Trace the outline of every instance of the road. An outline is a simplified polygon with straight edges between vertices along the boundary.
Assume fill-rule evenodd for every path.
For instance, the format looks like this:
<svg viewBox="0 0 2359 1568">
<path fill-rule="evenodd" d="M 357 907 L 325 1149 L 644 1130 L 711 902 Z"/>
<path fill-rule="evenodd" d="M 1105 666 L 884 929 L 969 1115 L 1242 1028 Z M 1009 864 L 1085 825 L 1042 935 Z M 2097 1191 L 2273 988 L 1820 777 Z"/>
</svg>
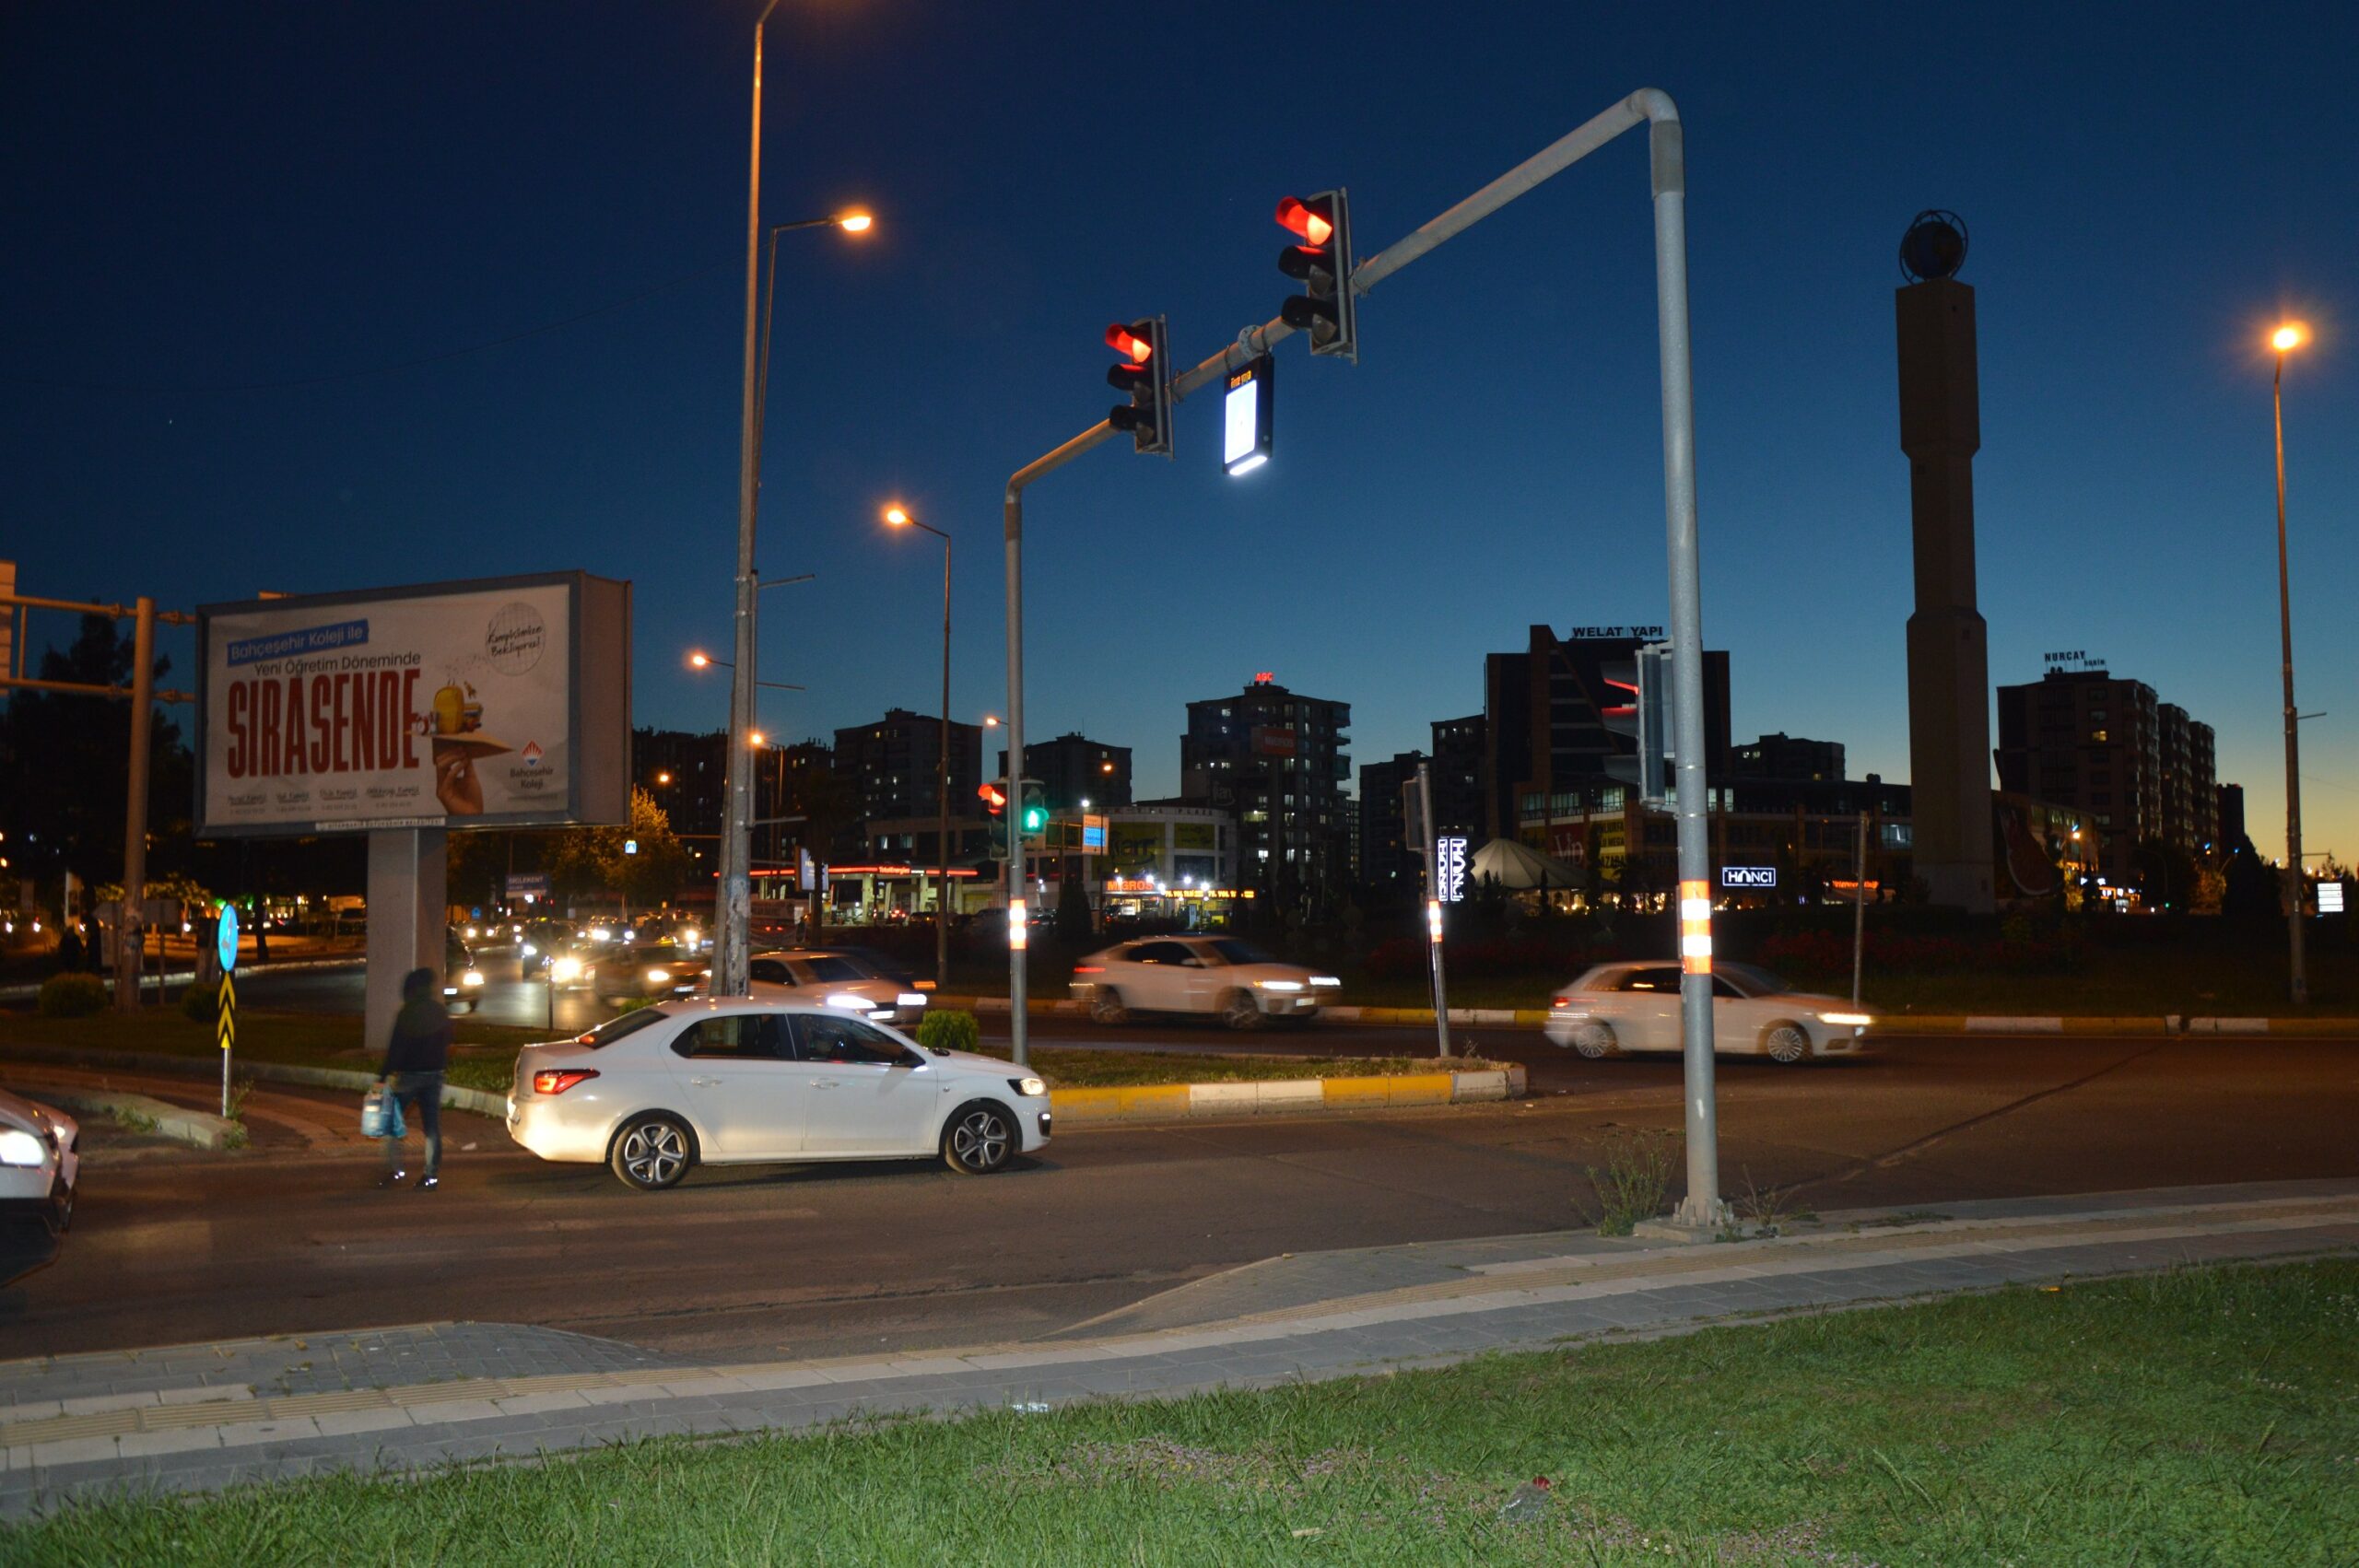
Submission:
<svg viewBox="0 0 2359 1568">
<path fill-rule="evenodd" d="M 1586 1063 L 1476 1032 L 1482 1048 L 1542 1060 L 1542 1097 L 1519 1104 L 1368 1115 L 1066 1129 L 1040 1160 L 980 1181 L 921 1164 L 701 1171 L 672 1194 L 636 1196 L 597 1168 L 547 1166 L 513 1149 L 494 1123 L 453 1115 L 442 1191 L 376 1191 L 368 1151 L 93 1160 L 62 1261 L 0 1294 L 0 1357 L 446 1319 L 526 1321 L 714 1357 L 825 1355 L 1046 1335 L 1206 1273 L 1282 1253 L 1570 1227 L 1579 1223 L 1585 1169 L 1614 1139 L 1679 1123 L 1678 1072 L 1670 1062 Z M 1728 1063 L 1719 1079 L 1727 1188 L 1793 1188 L 1792 1203 L 1815 1210 L 2226 1180 L 2359 1175 L 2359 1042 L 2041 1037 L 1896 1040 L 1877 1059 L 1805 1070 Z M 1227 1048 L 1216 1033 L 1156 1030 L 1148 1043 Z M 1336 1032 L 1252 1041 L 1292 1049 L 1347 1046 Z"/>
</svg>

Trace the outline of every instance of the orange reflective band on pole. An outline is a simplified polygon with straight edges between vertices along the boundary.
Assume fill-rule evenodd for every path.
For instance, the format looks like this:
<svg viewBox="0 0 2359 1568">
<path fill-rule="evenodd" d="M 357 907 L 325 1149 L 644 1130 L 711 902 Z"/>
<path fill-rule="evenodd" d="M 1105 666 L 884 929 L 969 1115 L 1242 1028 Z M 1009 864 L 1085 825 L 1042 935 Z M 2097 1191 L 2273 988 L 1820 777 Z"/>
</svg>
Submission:
<svg viewBox="0 0 2359 1568">
<path fill-rule="evenodd" d="M 1698 880 L 1679 883 L 1679 903 L 1682 965 L 1684 973 L 1709 975 L 1712 967 L 1712 947 L 1709 930 L 1711 905 L 1708 883 Z"/>
<path fill-rule="evenodd" d="M 1427 923 L 1430 942 L 1435 944 L 1441 943 L 1443 933 L 1443 914 L 1441 903 L 1438 900 L 1431 900 L 1427 906 Z"/>
<path fill-rule="evenodd" d="M 1028 935 L 1027 907 L 1025 900 L 1019 898 L 1009 901 L 1009 942 L 1012 949 L 1021 950 L 1027 948 Z"/>
</svg>

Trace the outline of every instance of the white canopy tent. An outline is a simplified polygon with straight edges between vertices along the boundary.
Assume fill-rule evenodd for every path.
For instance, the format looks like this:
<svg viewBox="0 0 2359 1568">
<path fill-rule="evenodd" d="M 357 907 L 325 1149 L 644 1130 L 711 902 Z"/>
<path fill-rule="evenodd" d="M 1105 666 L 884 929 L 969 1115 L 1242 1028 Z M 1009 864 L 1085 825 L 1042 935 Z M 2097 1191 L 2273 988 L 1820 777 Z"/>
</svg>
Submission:
<svg viewBox="0 0 2359 1568">
<path fill-rule="evenodd" d="M 1479 885 L 1485 878 L 1495 878 L 1500 886 L 1510 891 L 1541 890 L 1577 890 L 1588 886 L 1588 877 L 1583 871 L 1563 860 L 1508 837 L 1493 838 L 1475 852 L 1469 865 L 1469 879 Z"/>
</svg>

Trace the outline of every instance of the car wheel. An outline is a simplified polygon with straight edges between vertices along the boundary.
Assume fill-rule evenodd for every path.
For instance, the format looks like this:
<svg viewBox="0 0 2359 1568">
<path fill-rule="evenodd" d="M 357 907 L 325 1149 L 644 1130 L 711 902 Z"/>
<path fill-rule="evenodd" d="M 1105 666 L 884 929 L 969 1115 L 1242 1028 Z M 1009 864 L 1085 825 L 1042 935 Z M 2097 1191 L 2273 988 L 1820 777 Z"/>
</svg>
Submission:
<svg viewBox="0 0 2359 1568">
<path fill-rule="evenodd" d="M 1250 991 L 1240 989 L 1225 993 L 1218 1005 L 1217 1012 L 1222 1024 L 1232 1030 L 1248 1031 L 1261 1028 L 1265 1021 L 1262 1009 Z"/>
<path fill-rule="evenodd" d="M 1782 1023 L 1771 1026 L 1763 1036 L 1764 1049 L 1773 1061 L 1789 1065 L 1808 1061 L 1813 1052 L 1809 1035 L 1801 1025 L 1790 1023 Z"/>
<path fill-rule="evenodd" d="M 1119 990 L 1110 987 L 1100 986 L 1094 990 L 1088 1013 L 1092 1021 L 1102 1025 L 1114 1026 L 1130 1022 L 1130 1012 Z"/>
<path fill-rule="evenodd" d="M 610 1164 L 615 1175 L 628 1186 L 643 1192 L 662 1191 L 677 1185 L 696 1162 L 695 1136 L 679 1119 L 663 1113 L 649 1113 L 628 1119 L 616 1136 Z"/>
<path fill-rule="evenodd" d="M 986 1103 L 965 1106 L 954 1115 L 943 1136 L 943 1155 L 949 1167 L 962 1174 L 989 1175 L 1004 1167 L 1020 1146 L 1016 1128 L 1007 1111 Z"/>
<path fill-rule="evenodd" d="M 1611 1025 L 1599 1022 L 1591 1022 L 1581 1026 L 1574 1035 L 1571 1043 L 1574 1050 L 1585 1059 L 1598 1060 L 1619 1055 L 1620 1047 Z"/>
</svg>

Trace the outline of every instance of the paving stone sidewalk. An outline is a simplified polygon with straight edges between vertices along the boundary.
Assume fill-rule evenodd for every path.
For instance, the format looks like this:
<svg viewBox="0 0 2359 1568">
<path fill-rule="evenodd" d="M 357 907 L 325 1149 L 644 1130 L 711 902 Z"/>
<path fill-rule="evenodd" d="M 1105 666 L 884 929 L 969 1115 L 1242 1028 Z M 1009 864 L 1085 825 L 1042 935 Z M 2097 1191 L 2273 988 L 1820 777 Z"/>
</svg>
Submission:
<svg viewBox="0 0 2359 1568">
<path fill-rule="evenodd" d="M 1565 1233 L 1277 1258 L 1174 1291 L 1051 1340 L 899 1356 L 697 1366 L 606 1341 L 514 1325 L 444 1324 L 0 1363 L 0 1513 L 18 1515 L 84 1495 L 131 1489 L 184 1492 L 337 1470 L 409 1472 L 440 1464 L 558 1453 L 640 1436 L 802 1429 L 857 1414 L 1065 1403 L 1325 1378 L 1617 1333 L 1684 1331 L 1719 1320 L 2199 1264 L 2359 1253 L 2359 1181 L 2314 1181 L 1948 1204 L 1936 1211 L 1827 1213 L 1800 1235 L 1707 1246 L 1654 1245 Z"/>
</svg>

